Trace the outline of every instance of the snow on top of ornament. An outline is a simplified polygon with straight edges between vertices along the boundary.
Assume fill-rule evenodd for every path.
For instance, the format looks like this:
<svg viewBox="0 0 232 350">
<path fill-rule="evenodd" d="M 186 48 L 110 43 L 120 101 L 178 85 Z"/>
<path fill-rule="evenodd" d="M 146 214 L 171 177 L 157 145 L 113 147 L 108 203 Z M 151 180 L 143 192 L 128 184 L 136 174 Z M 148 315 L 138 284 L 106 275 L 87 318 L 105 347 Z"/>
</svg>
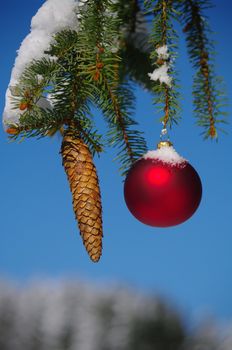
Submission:
<svg viewBox="0 0 232 350">
<path fill-rule="evenodd" d="M 11 89 L 17 84 L 20 77 L 27 65 L 34 59 L 41 59 L 42 57 L 46 57 L 45 51 L 49 48 L 55 33 L 65 28 L 77 29 L 78 21 L 75 10 L 77 6 L 83 5 L 85 1 L 71 0 L 47 0 L 40 8 L 36 14 L 32 19 L 31 24 L 31 32 L 26 36 L 17 52 L 17 56 L 15 62 L 11 75 L 9 86 L 6 92 L 6 99 L 5 108 L 3 114 L 3 122 L 6 124 L 17 123 L 22 112 L 18 109 L 14 109 L 11 103 L 12 95 Z"/>
<path fill-rule="evenodd" d="M 154 159 L 159 160 L 163 162 L 168 163 L 171 165 L 179 165 L 184 163 L 188 161 L 187 160 L 180 156 L 173 147 L 174 146 L 162 146 L 162 147 L 157 149 L 157 150 L 148 151 L 143 157 L 145 159 Z"/>
</svg>

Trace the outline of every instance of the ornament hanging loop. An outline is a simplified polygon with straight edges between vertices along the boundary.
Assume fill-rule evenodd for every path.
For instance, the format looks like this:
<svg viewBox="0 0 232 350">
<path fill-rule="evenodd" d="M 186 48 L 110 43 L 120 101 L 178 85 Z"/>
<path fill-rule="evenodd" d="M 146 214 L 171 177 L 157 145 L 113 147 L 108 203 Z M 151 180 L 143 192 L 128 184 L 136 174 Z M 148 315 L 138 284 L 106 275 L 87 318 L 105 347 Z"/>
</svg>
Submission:
<svg viewBox="0 0 232 350">
<path fill-rule="evenodd" d="M 162 125 L 163 123 L 163 128 L 161 129 L 160 138 L 160 143 L 164 142 L 171 143 L 169 140 L 170 139 L 169 136 L 167 126 L 165 122 L 163 120 Z"/>
<path fill-rule="evenodd" d="M 171 147 L 174 145 L 169 141 L 160 141 L 157 146 L 158 149 L 160 149 L 164 147 Z"/>
</svg>

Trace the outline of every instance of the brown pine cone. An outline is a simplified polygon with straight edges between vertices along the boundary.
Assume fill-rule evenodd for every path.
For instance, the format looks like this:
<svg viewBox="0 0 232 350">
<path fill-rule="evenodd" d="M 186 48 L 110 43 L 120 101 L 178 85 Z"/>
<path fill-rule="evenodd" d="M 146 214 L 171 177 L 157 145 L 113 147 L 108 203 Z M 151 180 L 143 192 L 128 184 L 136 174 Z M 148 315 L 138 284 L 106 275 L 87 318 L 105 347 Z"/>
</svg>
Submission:
<svg viewBox="0 0 232 350">
<path fill-rule="evenodd" d="M 80 137 L 79 139 L 74 135 L 72 130 L 68 130 L 64 135 L 61 151 L 63 159 L 63 164 L 69 181 L 73 199 L 73 207 L 83 241 L 86 249 L 90 257 L 93 262 L 98 262 L 102 253 L 102 239 L 103 235 L 102 224 L 102 213 L 101 198 L 98 178 L 95 166 L 93 162 L 92 156 L 87 146 Z"/>
</svg>

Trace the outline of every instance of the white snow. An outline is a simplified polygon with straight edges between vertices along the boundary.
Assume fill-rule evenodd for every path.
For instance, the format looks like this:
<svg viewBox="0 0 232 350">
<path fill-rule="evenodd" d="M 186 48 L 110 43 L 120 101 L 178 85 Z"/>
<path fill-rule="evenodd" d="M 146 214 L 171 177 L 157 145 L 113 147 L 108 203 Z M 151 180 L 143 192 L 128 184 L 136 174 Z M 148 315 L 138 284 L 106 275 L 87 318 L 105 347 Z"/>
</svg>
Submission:
<svg viewBox="0 0 232 350">
<path fill-rule="evenodd" d="M 163 65 L 153 71 L 153 73 L 148 73 L 149 76 L 151 80 L 155 81 L 159 80 L 161 82 L 159 83 L 164 83 L 170 87 L 171 87 L 172 78 L 168 75 L 168 73 L 169 67 L 167 63 L 164 63 Z"/>
<path fill-rule="evenodd" d="M 181 164 L 185 162 L 187 162 L 187 160 L 180 156 L 172 146 L 164 146 L 159 149 L 155 150 L 149 151 L 142 157 L 145 159 L 156 159 L 166 163 L 168 163 L 172 165 Z"/>
<path fill-rule="evenodd" d="M 17 123 L 19 119 L 21 111 L 13 109 L 11 102 L 11 98 L 12 96 L 10 88 L 16 86 L 20 77 L 27 65 L 34 59 L 40 59 L 46 56 L 44 53 L 49 47 L 55 33 L 65 28 L 77 29 L 78 23 L 75 8 L 79 5 L 84 5 L 85 0 L 78 2 L 78 0 L 47 0 L 41 7 L 31 21 L 31 31 L 23 41 L 18 51 L 14 66 L 11 75 L 9 86 L 6 92 L 6 99 L 5 108 L 3 114 L 3 120 L 4 124 Z"/>
<path fill-rule="evenodd" d="M 164 59 L 168 59 L 169 57 L 168 49 L 167 45 L 163 45 L 165 46 L 158 47 L 156 50 L 158 57 L 159 58 Z"/>
<path fill-rule="evenodd" d="M 172 79 L 172 78 L 168 73 L 168 72 L 170 68 L 170 63 L 166 62 L 164 62 L 161 66 L 155 69 L 152 73 L 148 73 L 149 76 L 151 80 L 155 81 L 159 80 L 161 84 L 163 83 L 170 87 L 171 87 Z M 158 47 L 156 50 L 158 58 L 158 59 L 167 60 L 168 60 L 169 56 L 168 49 L 167 45 L 163 45 L 165 46 Z"/>
</svg>

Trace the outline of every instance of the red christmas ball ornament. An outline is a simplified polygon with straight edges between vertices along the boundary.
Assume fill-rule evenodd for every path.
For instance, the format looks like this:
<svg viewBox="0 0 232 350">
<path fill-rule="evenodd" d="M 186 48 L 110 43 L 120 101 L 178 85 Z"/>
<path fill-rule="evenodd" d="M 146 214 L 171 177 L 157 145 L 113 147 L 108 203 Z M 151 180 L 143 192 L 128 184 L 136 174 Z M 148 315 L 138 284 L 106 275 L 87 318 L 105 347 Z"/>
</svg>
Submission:
<svg viewBox="0 0 232 350">
<path fill-rule="evenodd" d="M 202 187 L 200 177 L 194 168 L 174 150 L 171 143 L 167 141 L 159 142 L 157 150 L 148 152 L 145 156 L 136 162 L 129 171 L 125 181 L 124 190 L 125 201 L 129 210 L 137 219 L 143 223 L 151 226 L 164 227 L 174 226 L 182 223 L 191 217 L 197 209 L 200 203 L 202 195 Z"/>
</svg>

